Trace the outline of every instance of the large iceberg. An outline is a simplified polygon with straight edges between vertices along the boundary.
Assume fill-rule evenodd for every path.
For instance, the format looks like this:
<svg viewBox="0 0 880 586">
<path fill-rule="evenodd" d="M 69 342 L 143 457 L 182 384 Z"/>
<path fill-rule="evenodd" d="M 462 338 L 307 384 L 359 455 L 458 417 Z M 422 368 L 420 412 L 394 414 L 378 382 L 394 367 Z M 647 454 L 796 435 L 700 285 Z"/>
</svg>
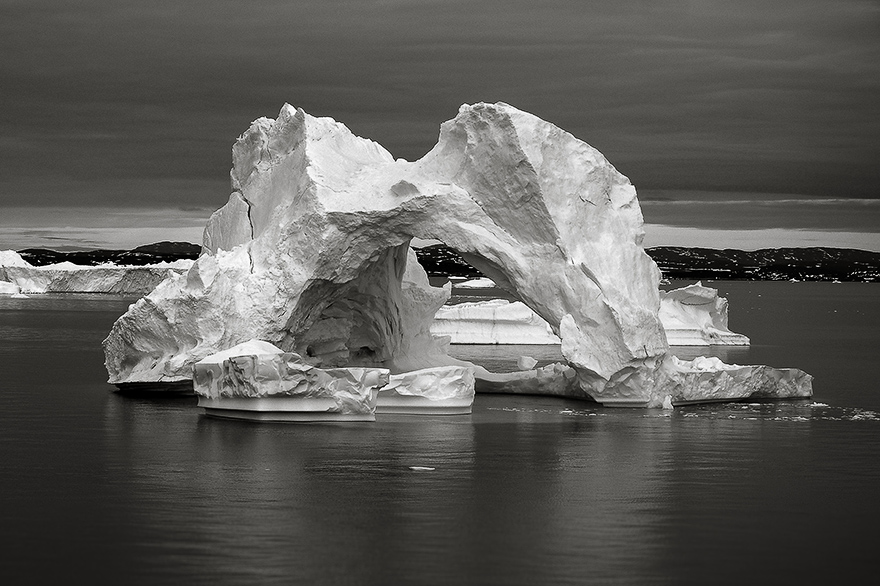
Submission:
<svg viewBox="0 0 880 586">
<path fill-rule="evenodd" d="M 550 325 L 522 302 L 499 299 L 445 305 L 438 310 L 430 331 L 436 336 L 449 336 L 451 344 L 561 344 L 560 338 L 554 334 Z M 677 346 L 750 345 L 749 337 L 728 330 L 728 304 L 726 299 L 718 295 L 718 290 L 698 283 L 670 291 L 660 291 L 659 317 L 669 344 Z M 482 287 L 492 286 L 483 282 Z"/>
<path fill-rule="evenodd" d="M 62 293 L 103 293 L 125 295 L 142 295 L 153 290 L 156 286 L 170 276 L 186 272 L 194 262 L 190 260 L 181 260 L 144 265 L 120 265 L 108 263 L 95 266 L 87 266 L 64 262 L 39 266 L 33 266 L 13 250 L 0 251 L 0 291 L 15 291 L 25 294 Z M 8 285 L 2 285 L 5 281 Z"/>
<path fill-rule="evenodd" d="M 545 386 L 610 404 L 656 405 L 685 398 L 692 371 L 667 356 L 667 341 L 659 317 L 659 270 L 642 248 L 642 218 L 634 187 L 597 150 L 548 122 L 504 104 L 463 105 L 454 119 L 442 124 L 438 144 L 418 162 L 397 161 L 377 143 L 353 135 L 343 124 L 284 105 L 277 119 L 260 118 L 240 137 L 233 148 L 232 193 L 227 204 L 212 216 L 204 232 L 204 253 L 186 274 L 170 276 L 116 322 L 103 346 L 111 384 L 176 381 L 191 378 L 193 365 L 204 357 L 253 338 L 265 340 L 319 368 L 356 367 L 387 368 L 393 373 L 457 364 L 430 331 L 433 316 L 449 297 L 450 289 L 432 287 L 408 245 L 412 238 L 442 241 L 490 279 L 534 310 L 561 339 L 561 350 L 568 364 L 535 380 L 563 379 L 565 384 Z M 720 368 L 700 371 L 701 378 L 741 389 L 742 396 L 771 391 L 772 377 L 754 389 L 743 375 Z M 810 375 L 792 370 L 797 394 L 809 393 Z"/>
</svg>

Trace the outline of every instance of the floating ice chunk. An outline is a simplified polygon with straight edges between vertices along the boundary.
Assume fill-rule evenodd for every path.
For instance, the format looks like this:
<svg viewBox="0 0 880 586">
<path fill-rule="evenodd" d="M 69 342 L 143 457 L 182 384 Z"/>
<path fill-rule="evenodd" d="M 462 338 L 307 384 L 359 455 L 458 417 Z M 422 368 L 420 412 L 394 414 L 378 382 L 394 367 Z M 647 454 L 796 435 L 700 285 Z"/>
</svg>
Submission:
<svg viewBox="0 0 880 586">
<path fill-rule="evenodd" d="M 517 360 L 517 368 L 520 370 L 530 370 L 534 368 L 537 364 L 537 360 L 532 357 L 528 356 L 520 356 Z"/>
<path fill-rule="evenodd" d="M 461 288 L 465 289 L 472 288 L 472 289 L 479 288 L 492 288 L 496 287 L 496 283 L 492 280 L 488 278 L 484 277 L 473 279 L 461 282 L 455 284 L 455 288 Z"/>
<path fill-rule="evenodd" d="M 464 414 L 471 413 L 474 396 L 474 368 L 461 366 L 437 367 L 390 375 L 388 384 L 379 390 L 377 401 L 377 413 L 416 414 Z"/>
<path fill-rule="evenodd" d="M 649 381 L 652 389 L 647 402 L 648 406 L 662 404 L 668 396 L 675 405 L 719 401 L 726 401 L 750 398 L 787 398 L 810 397 L 812 393 L 812 376 L 798 369 L 781 369 L 760 365 L 744 366 L 724 363 L 715 357 L 698 357 L 691 361 L 683 361 L 673 356 L 667 356 L 653 371 Z"/>
<path fill-rule="evenodd" d="M 718 296 L 718 289 L 703 286 L 699 281 L 692 285 L 666 292 L 660 292 L 661 301 L 659 315 L 670 345 L 749 345 L 749 337 L 732 332 L 728 329 L 728 303 L 726 298 Z"/>
<path fill-rule="evenodd" d="M 347 368 L 321 369 L 305 364 L 297 354 L 284 352 L 267 342 L 252 340 L 202 359 L 194 365 L 194 390 L 199 396 L 199 404 L 207 413 L 216 416 L 262 420 L 304 421 L 375 420 L 376 397 L 379 388 L 388 383 L 388 369 L 364 368 Z"/>
</svg>

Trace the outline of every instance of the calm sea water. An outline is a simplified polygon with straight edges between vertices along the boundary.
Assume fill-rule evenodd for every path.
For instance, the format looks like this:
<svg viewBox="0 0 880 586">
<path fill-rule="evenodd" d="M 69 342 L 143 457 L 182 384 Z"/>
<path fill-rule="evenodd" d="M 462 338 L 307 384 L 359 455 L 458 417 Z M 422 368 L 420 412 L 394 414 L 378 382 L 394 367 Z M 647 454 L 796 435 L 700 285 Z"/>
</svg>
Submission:
<svg viewBox="0 0 880 586">
<path fill-rule="evenodd" d="M 876 536 L 880 520 L 880 391 L 875 372 L 880 331 L 880 286 L 871 284 L 717 282 L 731 302 L 731 328 L 752 337 L 753 347 L 722 352 L 726 360 L 802 367 L 816 376 L 814 400 L 682 407 L 671 412 L 607 409 L 591 404 L 551 398 L 478 395 L 471 417 L 383 418 L 372 424 L 256 424 L 205 418 L 190 397 L 141 397 L 116 394 L 106 383 L 100 341 L 129 301 L 107 298 L 42 296 L 23 300 L 0 298 L 0 558 L 4 583 L 225 584 L 625 584 L 864 583 L 876 579 Z M 507 356 L 553 350 L 508 347 L 499 355 L 480 348 L 461 349 L 503 366 Z"/>
</svg>

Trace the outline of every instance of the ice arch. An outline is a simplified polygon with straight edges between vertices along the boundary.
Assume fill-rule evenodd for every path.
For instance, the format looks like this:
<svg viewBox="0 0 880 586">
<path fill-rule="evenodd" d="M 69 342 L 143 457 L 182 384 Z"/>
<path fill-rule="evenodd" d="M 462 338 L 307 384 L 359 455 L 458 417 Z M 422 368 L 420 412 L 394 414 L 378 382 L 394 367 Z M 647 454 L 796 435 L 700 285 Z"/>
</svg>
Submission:
<svg viewBox="0 0 880 586">
<path fill-rule="evenodd" d="M 187 275 L 167 280 L 119 319 L 105 342 L 106 364 L 112 384 L 189 379 L 194 361 L 254 337 L 266 340 L 323 365 L 382 365 L 398 371 L 449 363 L 450 359 L 429 335 L 431 318 L 450 292 L 431 287 L 408 247 L 411 237 L 441 240 L 543 317 L 562 338 L 564 356 L 577 373 L 581 390 L 594 398 L 656 404 L 665 382 L 658 375 L 668 346 L 659 319 L 658 268 L 642 249 L 642 218 L 634 187 L 597 150 L 550 123 L 505 104 L 463 105 L 456 117 L 442 125 L 438 145 L 416 162 L 396 160 L 380 145 L 357 136 L 331 118 L 316 118 L 285 104 L 277 119 L 258 118 L 234 145 L 230 201 L 212 216 L 204 233 L 204 253 Z"/>
</svg>

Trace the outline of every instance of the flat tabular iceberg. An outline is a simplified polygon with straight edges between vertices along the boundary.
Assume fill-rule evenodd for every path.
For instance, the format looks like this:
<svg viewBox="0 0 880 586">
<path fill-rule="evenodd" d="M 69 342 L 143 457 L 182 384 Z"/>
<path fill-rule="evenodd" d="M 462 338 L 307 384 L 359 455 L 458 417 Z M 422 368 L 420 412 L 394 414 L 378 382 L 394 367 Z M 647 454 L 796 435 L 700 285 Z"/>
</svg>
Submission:
<svg viewBox="0 0 880 586">
<path fill-rule="evenodd" d="M 65 262 L 34 267 L 13 250 L 0 251 L 0 283 L 8 282 L 5 288 L 11 291 L 13 286 L 18 288 L 18 292 L 26 294 L 61 293 L 103 293 L 125 295 L 140 295 L 150 292 L 160 283 L 171 275 L 186 272 L 194 262 L 190 260 L 180 260 L 170 263 L 163 262 L 147 265 L 127 265 L 105 264 L 93 266 L 86 266 Z M 0 285 L 0 293 L 4 292 L 4 286 Z"/>
<path fill-rule="evenodd" d="M 691 396 L 689 366 L 671 361 L 659 315 L 659 270 L 642 248 L 642 218 L 634 187 L 597 150 L 541 119 L 501 103 L 462 106 L 456 118 L 442 125 L 439 143 L 418 162 L 397 161 L 377 143 L 353 136 L 342 124 L 284 105 L 277 120 L 260 118 L 239 139 L 233 148 L 232 194 L 227 205 L 213 215 L 205 230 L 204 253 L 186 274 L 170 276 L 117 321 L 104 344 L 109 381 L 116 384 L 188 379 L 197 360 L 253 338 L 265 340 L 317 367 L 385 367 L 392 373 L 459 364 L 429 332 L 434 314 L 448 298 L 451 290 L 432 287 L 408 245 L 412 238 L 442 241 L 498 285 L 515 295 L 547 322 L 558 337 L 568 365 L 530 377 L 527 371 L 509 385 L 549 392 L 592 398 L 608 404 L 657 405 Z M 700 390 L 710 398 L 710 388 L 735 387 L 742 396 L 770 391 L 772 376 L 756 387 L 720 367 L 700 372 Z M 810 377 L 800 371 L 788 371 L 798 385 L 779 386 L 785 393 L 809 394 Z M 477 378 L 490 376 L 476 367 Z"/>
<path fill-rule="evenodd" d="M 522 302 L 511 302 L 499 299 L 445 305 L 438 310 L 430 331 L 437 336 L 449 336 L 451 344 L 560 344 L 560 339 L 553 332 L 551 326 Z M 659 316 L 669 344 L 679 346 L 749 345 L 748 337 L 730 331 L 727 326 L 728 318 L 728 304 L 725 298 L 719 297 L 716 289 L 703 286 L 700 282 L 668 292 L 661 291 Z M 482 287 L 492 286 L 484 283 Z"/>
</svg>

